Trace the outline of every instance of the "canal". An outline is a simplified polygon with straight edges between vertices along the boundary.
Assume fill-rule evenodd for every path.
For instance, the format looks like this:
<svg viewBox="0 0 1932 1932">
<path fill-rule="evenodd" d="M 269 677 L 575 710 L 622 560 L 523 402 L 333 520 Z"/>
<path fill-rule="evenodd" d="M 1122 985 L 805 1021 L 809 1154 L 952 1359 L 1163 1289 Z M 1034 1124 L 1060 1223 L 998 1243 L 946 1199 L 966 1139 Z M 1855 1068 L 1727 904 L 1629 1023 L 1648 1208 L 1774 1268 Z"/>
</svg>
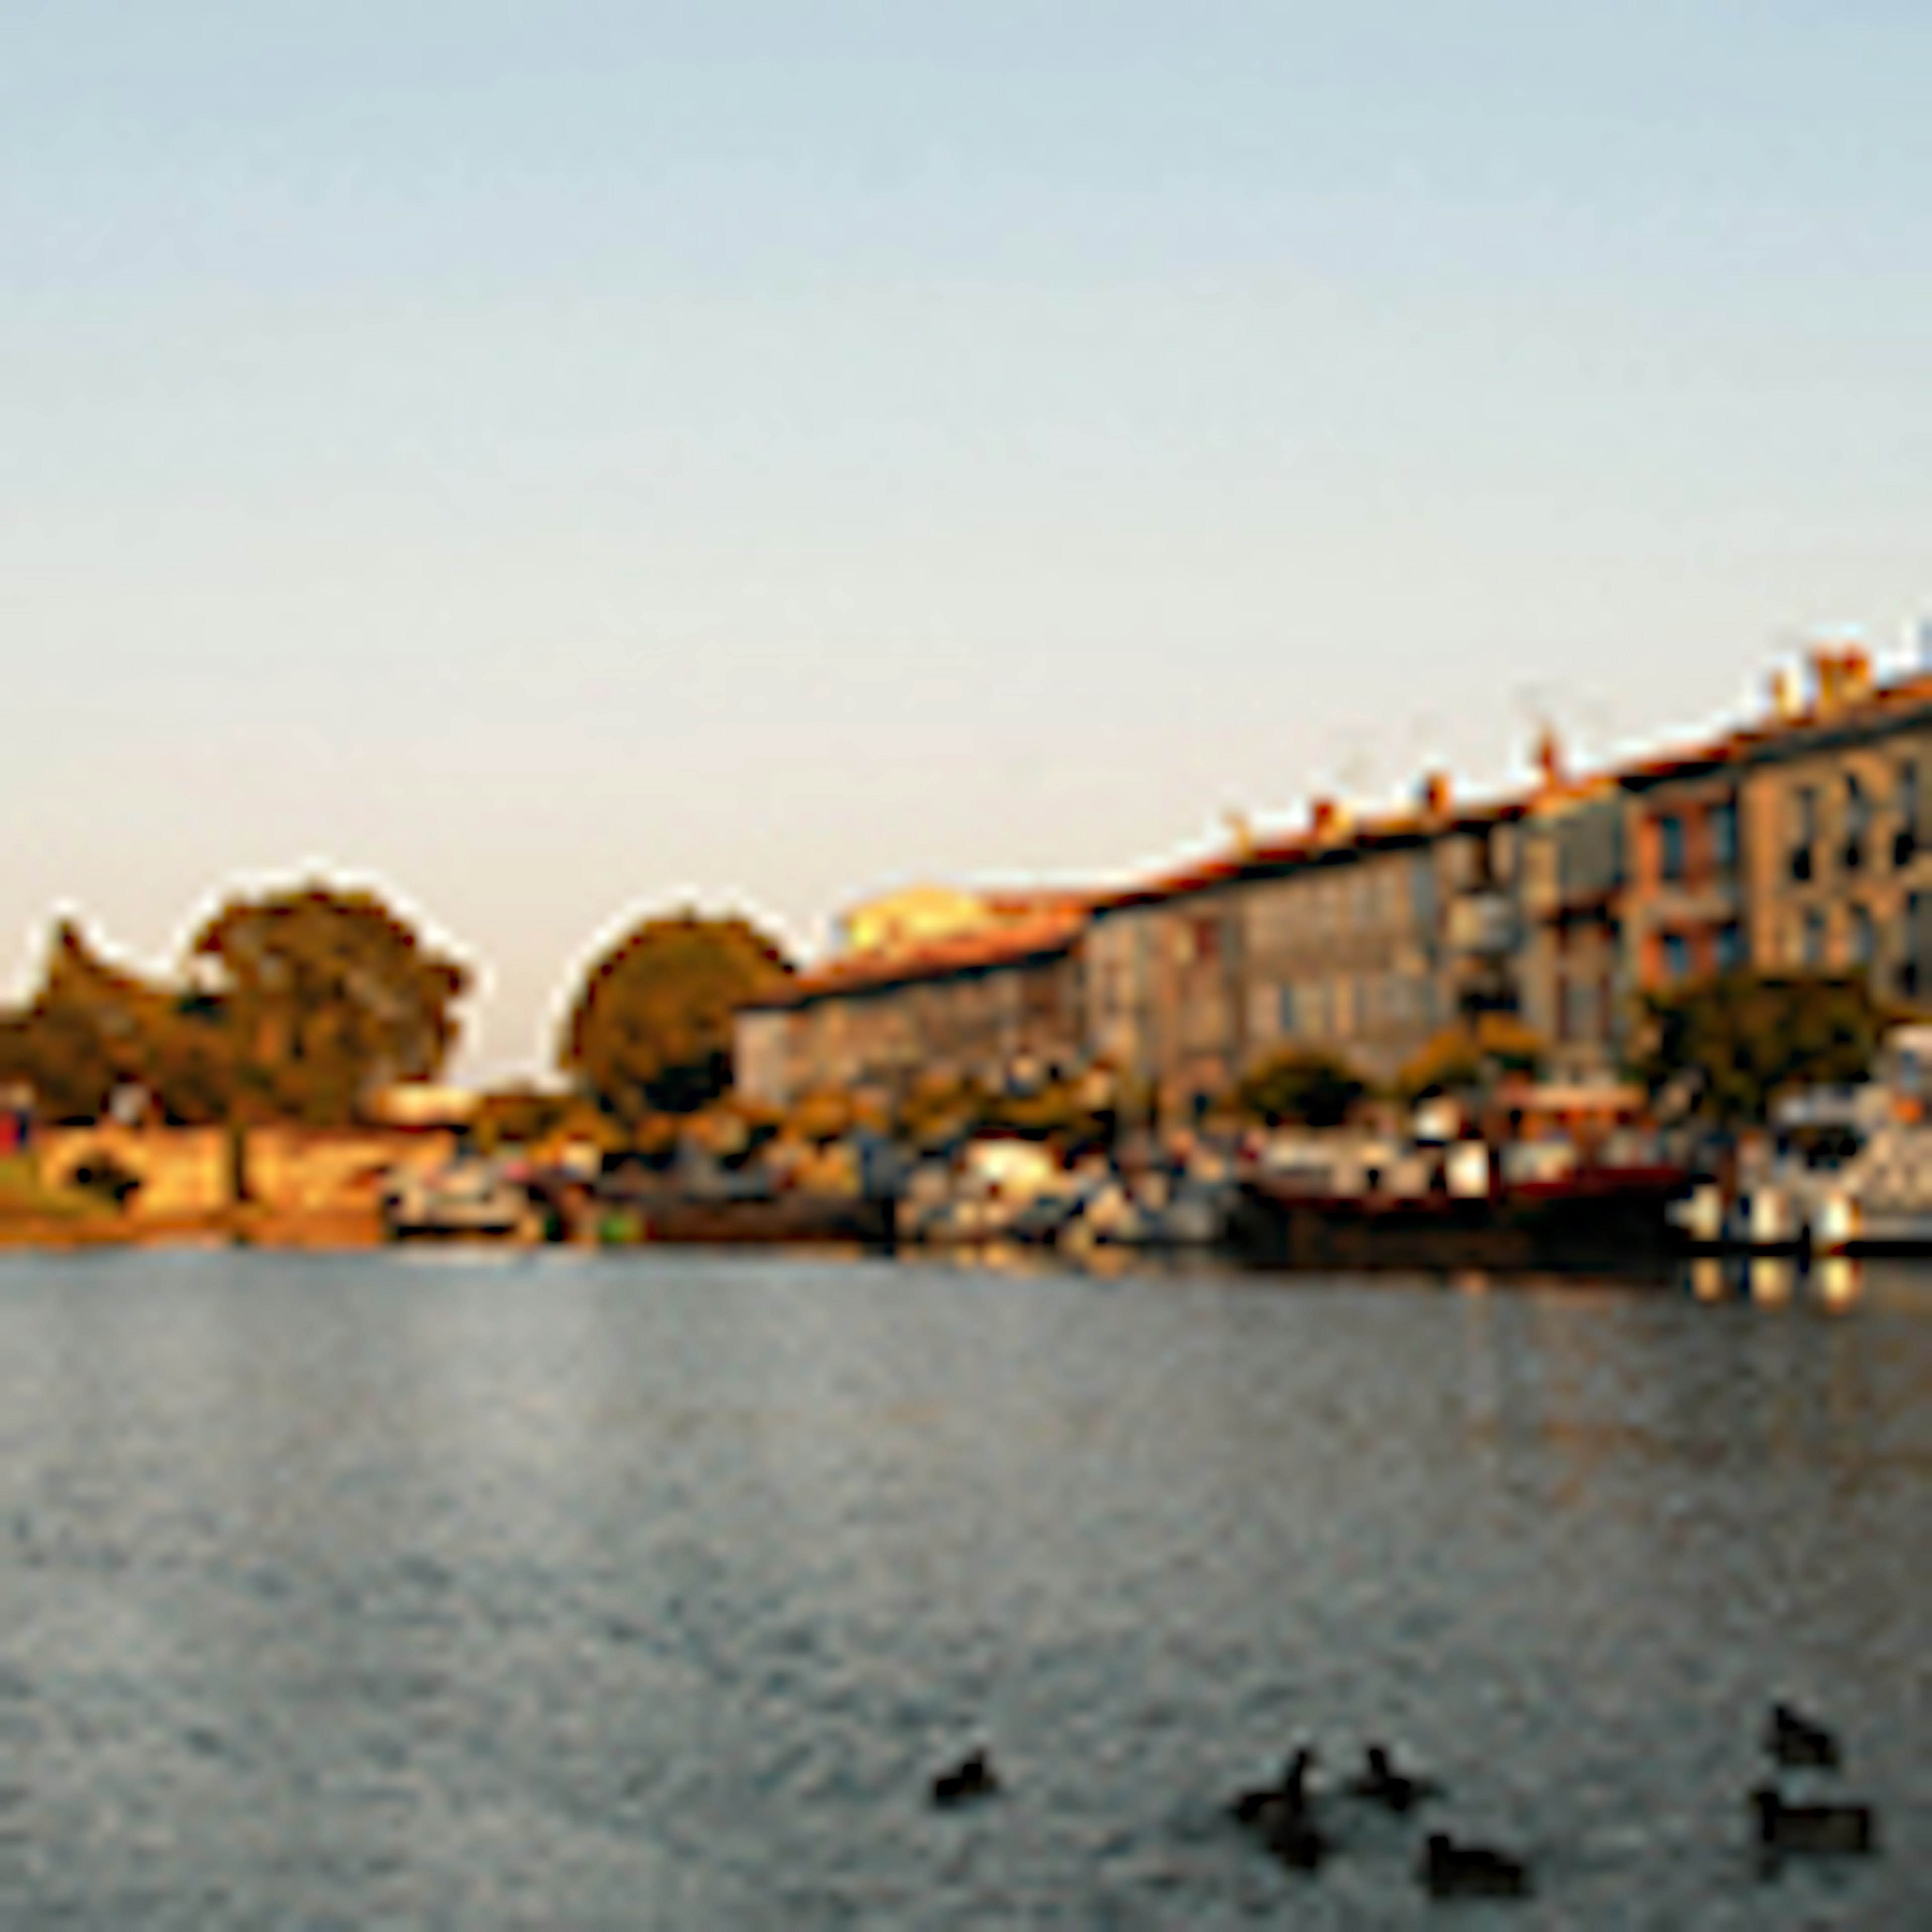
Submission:
<svg viewBox="0 0 1932 1932">
<path fill-rule="evenodd" d="M 645 1251 L 620 1256 L 313 1256 L 188 1250 L 0 1260 L 0 1924 L 120 1928 L 1336 1926 L 1904 1927 L 1932 1920 L 1932 1278 L 1904 1268 L 1652 1287 L 1250 1276 L 1207 1268 L 1094 1276 L 920 1262 Z M 1426 1822 L 1504 1844 L 1532 1862 L 1537 1896 L 1523 1905 L 1432 1906 L 1411 1871 L 1423 1824 L 1328 1804 L 1335 1856 L 1313 1876 L 1277 1869 L 1220 1808 L 1307 1738 L 1334 1783 L 1380 1738 L 1445 1784 Z M 1839 1790 L 1880 1808 L 1880 1856 L 1762 1874 L 1750 1856 L 1744 1795 L 1764 1773 L 1757 1737 L 1774 1696 L 1829 1718 L 1846 1745 Z M 950 1813 L 928 1805 L 931 1775 L 982 1742 L 1004 1776 L 1001 1796 Z"/>
</svg>

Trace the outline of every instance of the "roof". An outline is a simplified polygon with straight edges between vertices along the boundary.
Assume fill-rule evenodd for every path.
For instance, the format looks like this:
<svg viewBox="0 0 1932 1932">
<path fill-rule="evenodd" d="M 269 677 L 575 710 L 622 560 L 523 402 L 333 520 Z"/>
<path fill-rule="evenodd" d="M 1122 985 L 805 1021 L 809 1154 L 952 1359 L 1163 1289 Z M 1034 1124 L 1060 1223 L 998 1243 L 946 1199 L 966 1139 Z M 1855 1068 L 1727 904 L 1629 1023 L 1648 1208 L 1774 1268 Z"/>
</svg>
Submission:
<svg viewBox="0 0 1932 1932">
<path fill-rule="evenodd" d="M 1244 846 L 1207 856 L 1167 872 L 1094 898 L 1092 908 L 1096 915 L 1171 902 L 1226 885 L 1271 876 L 1305 866 L 1339 862 L 1376 852 L 1400 849 L 1449 834 L 1478 830 L 1522 816 L 1529 806 L 1527 797 L 1515 796 L 1436 814 L 1418 809 L 1358 821 L 1323 834 L 1309 830 L 1290 838 L 1257 840 Z"/>
<path fill-rule="evenodd" d="M 1932 710 L 1932 672 L 1741 725 L 1652 754 L 1578 776 L 1556 775 L 1503 799 L 1438 812 L 1419 805 L 1408 810 L 1286 837 L 1249 840 L 1119 887 L 1103 890 L 988 890 L 980 896 L 998 922 L 898 950 L 842 959 L 799 975 L 782 989 L 753 1004 L 753 1010 L 786 1010 L 836 994 L 862 993 L 916 981 L 983 971 L 1052 956 L 1071 947 L 1090 917 L 1160 904 L 1308 866 L 1342 862 L 1461 832 L 1473 832 L 1621 791 L 1642 790 L 1675 778 L 1703 776 L 1730 764 L 1796 753 L 1838 732 L 1863 732 L 1912 710 Z"/>
<path fill-rule="evenodd" d="M 1924 674 L 1886 686 L 1875 685 L 1861 696 L 1843 696 L 1827 706 L 1814 701 L 1802 709 L 1742 724 L 1690 746 L 1678 747 L 1616 767 L 1612 775 L 1624 789 L 1639 789 L 1674 778 L 1698 776 L 1727 764 L 1795 754 L 1840 733 L 1857 734 L 1892 722 L 1899 714 L 1932 707 L 1932 674 Z"/>
<path fill-rule="evenodd" d="M 772 992 L 748 1004 L 744 1011 L 784 1010 L 806 1006 L 828 998 L 861 994 L 919 981 L 965 976 L 1052 958 L 1069 951 L 1088 923 L 1085 904 L 1079 901 L 1004 920 L 997 925 L 946 936 L 892 953 L 862 955 L 833 961 L 798 974 Z"/>
</svg>

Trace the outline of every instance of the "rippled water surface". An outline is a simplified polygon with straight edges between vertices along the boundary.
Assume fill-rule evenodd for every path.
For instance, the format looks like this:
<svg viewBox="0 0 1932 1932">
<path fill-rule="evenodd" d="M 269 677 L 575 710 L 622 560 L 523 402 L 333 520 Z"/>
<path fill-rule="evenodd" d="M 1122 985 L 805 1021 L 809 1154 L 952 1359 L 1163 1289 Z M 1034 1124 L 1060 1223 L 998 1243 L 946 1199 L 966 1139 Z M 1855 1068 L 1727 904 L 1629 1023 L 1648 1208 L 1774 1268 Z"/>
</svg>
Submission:
<svg viewBox="0 0 1932 1932">
<path fill-rule="evenodd" d="M 0 1924 L 123 1927 L 1333 1925 L 1932 1925 L 1932 1281 L 1875 1271 L 1849 1309 L 1580 1286 L 1544 1292 L 1218 1274 L 1020 1276 L 935 1265 L 656 1253 L 620 1258 L 338 1257 L 184 1251 L 0 1261 Z M 1438 1820 L 1526 1852 L 1539 1889 L 1527 1906 L 1431 1906 L 1411 1875 L 1417 1827 L 1330 1804 L 1338 1854 L 1313 1878 L 1278 1870 L 1220 1816 L 1220 1803 L 1307 1736 L 1338 1777 L 1366 1737 L 1390 1737 L 1448 1784 Z M 1881 1806 L 1886 1851 L 1871 1864 L 1757 1874 L 1743 1812 L 1766 1702 L 1780 1692 L 1832 1718 L 1849 1743 L 1844 1790 Z M 951 1815 L 926 1805 L 930 1774 L 983 1738 L 1007 1777 L 1004 1796 Z"/>
</svg>

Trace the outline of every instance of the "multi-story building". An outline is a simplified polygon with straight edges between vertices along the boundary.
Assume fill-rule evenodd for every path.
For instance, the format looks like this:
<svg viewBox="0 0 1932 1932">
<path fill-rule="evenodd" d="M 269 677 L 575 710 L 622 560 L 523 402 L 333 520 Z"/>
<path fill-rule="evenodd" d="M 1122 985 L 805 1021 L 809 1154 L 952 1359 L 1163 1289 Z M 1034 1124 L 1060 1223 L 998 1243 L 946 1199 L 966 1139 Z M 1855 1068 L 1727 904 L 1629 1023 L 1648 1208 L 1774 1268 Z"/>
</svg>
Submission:
<svg viewBox="0 0 1932 1932">
<path fill-rule="evenodd" d="M 737 1015 L 734 1035 L 739 1089 L 760 1103 L 782 1106 L 814 1090 L 870 1088 L 896 1100 L 924 1074 L 940 1073 L 997 1084 L 1018 1063 L 1073 1064 L 1082 1057 L 1078 939 L 1086 920 L 1083 909 L 1070 904 L 956 932 L 910 946 L 853 955 L 795 976 L 773 994 Z"/>
<path fill-rule="evenodd" d="M 1624 940 L 1629 983 L 1641 992 L 1705 977 L 1745 964 L 1749 957 L 1741 838 L 1740 770 L 1735 742 L 1728 741 L 1635 769 L 1622 775 L 1628 873 L 1625 884 Z"/>
<path fill-rule="evenodd" d="M 1737 754 L 1749 958 L 1759 967 L 1866 973 L 1880 994 L 1910 1004 L 1932 999 L 1932 676 L 1879 687 L 1862 652 L 1818 653 L 1809 700 L 1802 707 L 1786 701 L 1772 727 L 1754 735 Z"/>
<path fill-rule="evenodd" d="M 1328 802 L 1318 802 L 1308 831 L 1292 840 L 1253 843 L 1096 902 L 1084 943 L 1088 1049 L 1156 1094 L 1165 1116 L 1186 1118 L 1268 1054 L 1292 1044 L 1324 1047 L 1387 1078 L 1456 1015 L 1516 1007 L 1514 805 L 1454 812 L 1445 785 L 1432 781 L 1414 813 L 1356 825 Z"/>
<path fill-rule="evenodd" d="M 1244 1029 L 1242 887 L 1254 857 L 1240 853 L 1208 860 L 1096 901 L 1084 940 L 1084 1038 L 1090 1052 L 1168 1116 L 1193 1112 L 1198 1096 L 1221 1092 L 1241 1061 Z"/>
<path fill-rule="evenodd" d="M 1600 1070 L 1620 1061 L 1642 996 L 1738 968 L 1867 973 L 1880 995 L 1910 1000 L 1932 991 L 1932 814 L 1922 797 L 1932 779 L 1932 679 L 1880 687 L 1862 652 L 1846 648 L 1814 654 L 1809 692 L 1780 676 L 1768 715 L 1705 742 L 1631 764 L 1580 784 L 1552 787 L 1531 805 L 1526 904 L 1526 1016 L 1552 1043 L 1558 1065 L 1571 1071 Z"/>
<path fill-rule="evenodd" d="M 1516 967 L 1522 994 L 1520 1011 L 1526 1025 L 1550 1043 L 1555 1069 L 1566 1076 L 1588 1078 L 1612 1067 L 1618 1059 L 1623 1014 L 1630 991 L 1624 956 L 1627 868 L 1626 797 L 1612 777 L 1571 782 L 1553 774 L 1529 802 L 1520 829 L 1519 927 Z"/>
<path fill-rule="evenodd" d="M 1171 1119 L 1189 1118 L 1268 1054 L 1291 1043 L 1328 1047 L 1386 1080 L 1443 1027 L 1492 1011 L 1514 1013 L 1550 1042 L 1558 1073 L 1587 1078 L 1623 1064 L 1643 995 L 1740 966 L 1866 972 L 1882 996 L 1932 1004 L 1932 675 L 1880 687 L 1860 651 L 1817 652 L 1808 693 L 1780 679 L 1770 715 L 1702 743 L 1580 778 L 1565 774 L 1553 739 L 1539 747 L 1538 779 L 1520 796 L 1471 809 L 1453 805 L 1445 782 L 1430 779 L 1412 811 L 1356 824 L 1325 802 L 1298 836 L 1261 842 L 1244 835 L 1229 850 L 1106 896 L 982 897 L 926 890 L 874 903 L 848 922 L 854 950 L 743 1017 L 738 1039 L 741 1082 L 768 1099 L 821 1085 L 877 1084 L 896 1090 L 928 1067 L 997 1078 L 1019 1056 L 1112 1067 Z"/>
<path fill-rule="evenodd" d="M 1444 984 L 1443 898 L 1433 846 L 1441 832 L 1419 818 L 1348 828 L 1325 807 L 1318 809 L 1309 841 L 1252 884 L 1244 898 L 1247 971 L 1244 993 L 1249 1021 L 1246 1065 L 1292 1044 L 1323 1047 L 1342 1054 L 1379 1078 L 1390 1075 L 1441 1024 L 1449 996 Z"/>
</svg>

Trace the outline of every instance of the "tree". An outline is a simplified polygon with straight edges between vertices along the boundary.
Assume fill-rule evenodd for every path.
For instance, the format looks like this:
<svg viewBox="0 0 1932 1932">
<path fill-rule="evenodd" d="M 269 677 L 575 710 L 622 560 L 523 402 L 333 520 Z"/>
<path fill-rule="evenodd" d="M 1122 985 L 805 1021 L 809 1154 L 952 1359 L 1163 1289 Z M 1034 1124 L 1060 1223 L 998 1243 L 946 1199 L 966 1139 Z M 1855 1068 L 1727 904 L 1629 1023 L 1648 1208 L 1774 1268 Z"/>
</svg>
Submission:
<svg viewBox="0 0 1932 1932">
<path fill-rule="evenodd" d="M 196 935 L 191 952 L 209 971 L 204 1008 L 225 1034 L 230 1058 L 230 1106 L 247 1120 L 294 1120 L 317 1125 L 344 1125 L 358 1119 L 375 1092 L 400 1080 L 431 1078 L 442 1066 L 458 1034 L 455 1006 L 470 983 L 466 967 L 428 950 L 411 927 L 373 893 L 312 884 L 256 898 L 227 902 Z"/>
<path fill-rule="evenodd" d="M 977 1084 L 950 1070 L 933 1069 L 920 1073 L 901 1100 L 892 1124 L 898 1135 L 916 1148 L 931 1153 L 944 1150 L 966 1138 L 986 1118 L 988 1097 Z"/>
<path fill-rule="evenodd" d="M 1451 1027 L 1436 1035 L 1398 1072 L 1396 1090 L 1411 1102 L 1439 1094 L 1484 1089 L 1506 1075 L 1537 1076 L 1546 1060 L 1546 1048 L 1540 1035 L 1510 1015 L 1494 1012 L 1479 1015 L 1472 1022 Z"/>
<path fill-rule="evenodd" d="M 1237 1084 L 1233 1096 L 1236 1111 L 1250 1118 L 1260 1120 L 1270 1126 L 1292 1124 L 1319 1128 L 1338 1126 L 1369 1091 L 1369 1084 L 1341 1054 L 1312 1046 L 1291 1046 L 1279 1051 L 1253 1069 Z"/>
<path fill-rule="evenodd" d="M 1688 986 L 1646 995 L 1635 1069 L 1654 1095 L 1671 1088 L 1687 1090 L 1691 1112 L 1724 1126 L 1762 1122 L 1780 1093 L 1805 1085 L 1855 1082 L 1866 1077 L 1892 1016 L 1874 998 L 1864 977 L 1738 970 Z"/>
<path fill-rule="evenodd" d="M 652 1112 L 691 1114 L 720 1096 L 731 1084 L 732 1018 L 740 1007 L 782 983 L 793 970 L 778 944 L 740 917 L 706 918 L 688 911 L 644 920 L 593 964 L 572 1008 L 559 1048 L 560 1064 L 611 1116 L 633 1127 Z"/>
<path fill-rule="evenodd" d="M 51 1120 L 76 1124 L 98 1120 L 118 1088 L 136 1084 L 153 1093 L 178 1061 L 184 1066 L 187 1042 L 174 1038 L 177 996 L 107 961 L 93 950 L 76 924 L 63 919 L 56 928 L 40 988 L 26 1007 L 0 1020 L 0 1078 L 22 1082 L 32 1090 L 41 1114 Z"/>
</svg>

